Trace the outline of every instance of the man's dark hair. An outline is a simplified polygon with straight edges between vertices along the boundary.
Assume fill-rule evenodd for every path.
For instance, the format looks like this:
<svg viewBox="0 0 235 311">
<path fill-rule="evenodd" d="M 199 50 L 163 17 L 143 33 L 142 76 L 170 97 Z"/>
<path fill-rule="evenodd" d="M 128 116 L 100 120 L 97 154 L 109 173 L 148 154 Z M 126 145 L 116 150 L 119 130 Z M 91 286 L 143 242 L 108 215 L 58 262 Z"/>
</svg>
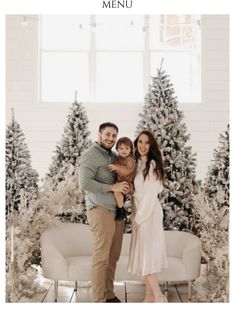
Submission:
<svg viewBox="0 0 235 311">
<path fill-rule="evenodd" d="M 115 129 L 116 129 L 117 133 L 119 131 L 118 127 L 113 123 L 109 122 L 104 122 L 106 123 L 102 123 L 99 127 L 99 131 L 100 133 L 107 127 L 111 127 Z"/>
</svg>

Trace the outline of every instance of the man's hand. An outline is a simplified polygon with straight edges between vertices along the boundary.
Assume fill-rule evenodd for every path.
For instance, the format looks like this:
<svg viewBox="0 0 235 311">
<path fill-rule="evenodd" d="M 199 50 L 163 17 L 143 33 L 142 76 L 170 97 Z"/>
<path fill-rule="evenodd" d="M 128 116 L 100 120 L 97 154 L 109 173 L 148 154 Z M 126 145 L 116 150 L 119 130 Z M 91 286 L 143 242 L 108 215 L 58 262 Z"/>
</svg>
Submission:
<svg viewBox="0 0 235 311">
<path fill-rule="evenodd" d="M 108 169 L 112 172 L 113 172 L 117 173 L 118 171 L 118 167 L 117 166 L 113 164 L 109 164 L 108 167 Z"/>
<path fill-rule="evenodd" d="M 126 192 L 129 188 L 129 186 L 127 182 L 119 182 L 121 183 L 116 183 L 112 185 L 109 186 L 109 191 L 116 192 Z"/>
</svg>

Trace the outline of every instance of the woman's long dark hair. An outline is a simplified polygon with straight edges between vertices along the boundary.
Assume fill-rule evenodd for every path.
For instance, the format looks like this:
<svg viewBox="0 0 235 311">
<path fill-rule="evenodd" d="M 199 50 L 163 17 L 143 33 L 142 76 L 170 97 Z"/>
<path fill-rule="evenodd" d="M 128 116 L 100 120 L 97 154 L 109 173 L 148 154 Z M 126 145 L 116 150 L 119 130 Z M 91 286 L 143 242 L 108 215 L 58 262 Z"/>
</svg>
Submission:
<svg viewBox="0 0 235 311">
<path fill-rule="evenodd" d="M 145 180 L 149 172 L 150 167 L 150 163 L 153 159 L 157 167 L 154 168 L 154 172 L 159 180 L 163 182 L 164 182 L 165 178 L 165 173 L 164 168 L 162 155 L 159 146 L 154 137 L 152 133 L 146 130 L 142 130 L 144 131 L 140 132 L 134 142 L 136 160 L 138 160 L 140 157 L 137 146 L 138 141 L 141 135 L 145 134 L 148 138 L 149 142 L 150 149 L 149 147 L 149 152 L 147 155 L 147 160 L 145 169 L 143 171 L 144 178 Z"/>
</svg>

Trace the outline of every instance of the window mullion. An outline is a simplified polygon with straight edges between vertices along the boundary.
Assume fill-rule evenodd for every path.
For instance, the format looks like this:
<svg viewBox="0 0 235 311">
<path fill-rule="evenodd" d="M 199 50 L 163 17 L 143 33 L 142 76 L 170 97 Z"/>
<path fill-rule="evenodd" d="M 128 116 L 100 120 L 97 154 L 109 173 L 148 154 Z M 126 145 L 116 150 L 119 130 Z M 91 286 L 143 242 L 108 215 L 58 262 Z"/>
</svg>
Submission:
<svg viewBox="0 0 235 311">
<path fill-rule="evenodd" d="M 150 83 L 150 28 L 150 19 L 149 15 L 146 15 L 145 18 L 145 27 L 144 25 L 145 31 L 144 45 L 143 60 L 143 82 L 144 94 L 148 91 L 148 87 Z"/>
<path fill-rule="evenodd" d="M 90 76 L 89 81 L 90 79 L 89 91 L 91 99 L 95 98 L 96 94 L 96 46 L 95 42 L 96 38 L 95 39 L 96 34 L 94 30 L 96 29 L 95 27 L 96 23 L 96 19 L 95 15 L 91 15 L 90 20 L 90 45 L 89 62 Z"/>
</svg>

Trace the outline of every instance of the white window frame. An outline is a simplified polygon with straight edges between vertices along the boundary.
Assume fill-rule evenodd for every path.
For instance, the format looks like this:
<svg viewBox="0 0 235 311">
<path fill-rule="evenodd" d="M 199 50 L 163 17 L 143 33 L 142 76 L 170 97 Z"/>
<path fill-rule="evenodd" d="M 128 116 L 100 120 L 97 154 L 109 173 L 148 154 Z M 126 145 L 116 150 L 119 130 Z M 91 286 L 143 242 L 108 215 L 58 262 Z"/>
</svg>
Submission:
<svg viewBox="0 0 235 311">
<path fill-rule="evenodd" d="M 169 52 L 173 53 L 183 51 L 188 51 L 188 48 L 172 48 L 154 49 L 150 49 L 150 37 L 149 33 L 150 25 L 150 16 L 145 14 L 144 18 L 145 22 L 144 23 L 145 32 L 144 43 L 144 50 L 124 50 L 130 53 L 134 52 L 138 52 L 142 53 L 143 57 L 143 95 L 143 99 L 138 102 L 138 103 L 144 102 L 144 95 L 148 92 L 149 86 L 151 82 L 151 60 L 150 56 L 152 52 Z M 99 103 L 95 98 L 96 88 L 96 53 L 109 52 L 119 52 L 121 51 L 111 49 L 101 50 L 96 49 L 95 44 L 95 33 L 92 29 L 92 25 L 95 26 L 96 24 L 96 15 L 90 15 L 90 50 L 81 50 L 82 53 L 86 52 L 89 56 L 89 77 L 90 75 L 89 89 L 91 100 L 87 101 L 85 99 L 86 104 L 93 103 Z M 45 104 L 54 104 L 52 103 L 68 104 L 68 102 L 61 102 L 43 101 L 42 98 L 41 80 L 42 72 L 42 68 L 41 64 L 42 60 L 42 55 L 43 51 L 41 47 L 41 24 L 39 30 L 39 87 L 39 102 Z M 201 103 L 201 82 L 200 84 L 199 96 L 200 100 L 198 101 L 180 101 L 182 104 L 187 103 Z M 201 55 L 201 46 L 200 43 L 196 52 L 199 58 Z M 123 102 L 116 102 L 114 98 L 113 103 L 118 104 L 123 104 Z M 82 100 L 78 95 L 78 100 L 84 101 Z M 42 21 L 42 18 L 38 19 Z M 135 105 L 137 102 L 134 102 Z"/>
</svg>

